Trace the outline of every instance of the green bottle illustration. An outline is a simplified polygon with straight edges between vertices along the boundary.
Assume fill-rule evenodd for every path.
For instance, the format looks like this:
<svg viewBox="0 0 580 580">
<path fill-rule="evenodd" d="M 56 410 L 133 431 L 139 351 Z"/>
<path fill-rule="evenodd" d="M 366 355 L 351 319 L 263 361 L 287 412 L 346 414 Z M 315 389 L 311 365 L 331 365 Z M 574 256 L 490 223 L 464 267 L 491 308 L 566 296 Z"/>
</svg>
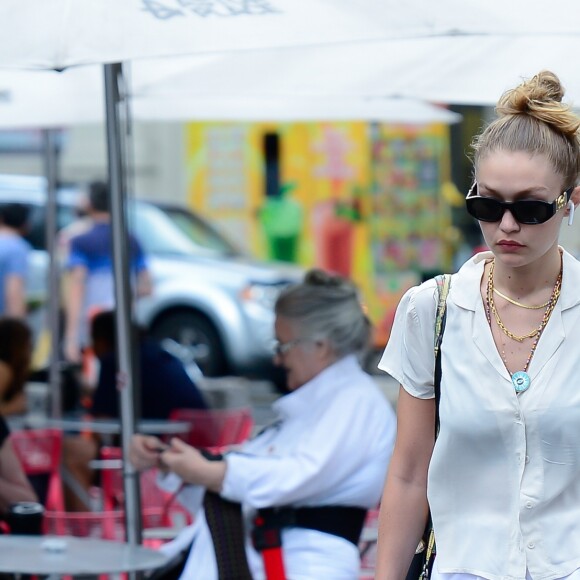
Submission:
<svg viewBox="0 0 580 580">
<path fill-rule="evenodd" d="M 292 182 L 282 185 L 278 196 L 269 196 L 258 214 L 266 237 L 269 259 L 297 263 L 300 238 L 303 225 L 303 209 L 298 201 L 292 198 L 290 194 L 296 187 L 296 183 Z"/>
</svg>

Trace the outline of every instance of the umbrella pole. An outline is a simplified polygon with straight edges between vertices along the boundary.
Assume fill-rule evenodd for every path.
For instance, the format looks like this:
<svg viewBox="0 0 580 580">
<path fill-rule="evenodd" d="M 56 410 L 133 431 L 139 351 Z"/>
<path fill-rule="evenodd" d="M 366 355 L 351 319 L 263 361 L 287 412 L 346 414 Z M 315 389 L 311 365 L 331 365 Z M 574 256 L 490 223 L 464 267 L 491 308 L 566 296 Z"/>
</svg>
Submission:
<svg viewBox="0 0 580 580">
<path fill-rule="evenodd" d="M 46 230 L 46 247 L 49 255 L 48 286 L 49 290 L 48 297 L 48 324 L 50 336 L 50 352 L 48 381 L 51 405 L 51 417 L 60 418 L 62 414 L 62 398 L 59 349 L 60 343 L 60 265 L 58 260 L 56 239 L 58 226 L 57 221 L 57 135 L 54 129 L 43 129 L 45 175 L 47 183 Z"/>
<path fill-rule="evenodd" d="M 126 201 L 124 151 L 122 144 L 120 111 L 125 95 L 121 93 L 123 78 L 122 63 L 104 64 L 108 166 L 111 197 L 111 219 L 116 311 L 117 351 L 118 370 L 117 377 L 117 387 L 119 391 L 121 416 L 121 436 L 123 456 L 123 476 L 125 496 L 125 518 L 127 542 L 133 546 L 142 542 L 141 524 L 140 495 L 138 474 L 129 461 L 128 457 L 131 439 L 135 431 L 135 408 L 134 404 L 135 368 L 132 355 L 130 266 L 129 265 L 129 239 L 126 215 Z"/>
</svg>

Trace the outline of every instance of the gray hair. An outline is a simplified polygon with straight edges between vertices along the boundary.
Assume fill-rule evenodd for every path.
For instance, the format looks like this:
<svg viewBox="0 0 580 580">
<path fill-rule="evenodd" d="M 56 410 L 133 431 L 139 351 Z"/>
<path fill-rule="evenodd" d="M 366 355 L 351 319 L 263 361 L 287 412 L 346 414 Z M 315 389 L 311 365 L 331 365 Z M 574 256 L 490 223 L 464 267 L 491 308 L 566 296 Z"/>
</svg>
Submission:
<svg viewBox="0 0 580 580">
<path fill-rule="evenodd" d="M 362 355 L 370 346 L 372 326 L 363 309 L 357 287 L 346 278 L 336 275 L 332 275 L 318 269 L 313 269 L 306 273 L 303 282 L 289 287 L 282 291 L 275 304 L 275 314 L 298 322 L 301 338 L 317 338 L 329 340 L 331 347 L 338 359 L 350 354 Z"/>
</svg>

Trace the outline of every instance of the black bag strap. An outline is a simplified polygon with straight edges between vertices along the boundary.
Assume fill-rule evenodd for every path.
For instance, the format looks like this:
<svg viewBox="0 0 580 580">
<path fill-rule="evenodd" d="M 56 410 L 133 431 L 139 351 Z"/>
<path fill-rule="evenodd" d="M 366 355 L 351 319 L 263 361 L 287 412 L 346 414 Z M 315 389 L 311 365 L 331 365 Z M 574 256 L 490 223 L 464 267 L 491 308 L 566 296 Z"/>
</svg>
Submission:
<svg viewBox="0 0 580 580">
<path fill-rule="evenodd" d="M 449 292 L 451 280 L 451 275 L 447 274 L 443 274 L 435 278 L 437 284 L 438 302 L 435 321 L 434 344 L 435 365 L 434 376 L 434 380 L 435 402 L 436 406 L 435 415 L 435 440 L 438 436 L 440 423 L 439 410 L 441 391 L 441 349 L 446 321 L 447 305 L 447 297 Z M 418 580 L 429 579 L 434 556 L 436 552 L 435 541 L 435 537 L 432 523 L 431 514 L 429 514 L 425 535 L 426 551 L 423 568 Z"/>
<path fill-rule="evenodd" d="M 219 494 L 206 490 L 203 502 L 203 506 L 206 520 L 211 535 L 218 568 L 218 576 L 220 580 L 252 580 L 245 548 L 245 539 L 243 518 L 241 504 L 237 502 L 232 502 L 223 498 Z M 204 450 L 200 452 L 209 460 L 221 460 L 224 456 Z"/>
<path fill-rule="evenodd" d="M 206 491 L 203 503 L 205 516 L 211 535 L 218 568 L 218 576 L 220 580 L 251 580 L 252 576 L 250 572 L 245 549 L 245 538 L 241 503 L 228 501 L 214 492 Z"/>
<path fill-rule="evenodd" d="M 437 285 L 438 303 L 435 321 L 434 344 L 435 363 L 434 380 L 434 387 L 436 408 L 435 425 L 435 437 L 437 437 L 439 430 L 439 409 L 441 390 L 441 348 L 446 321 L 447 306 L 447 297 L 449 292 L 451 280 L 451 275 L 447 274 L 442 274 L 435 277 Z"/>
</svg>

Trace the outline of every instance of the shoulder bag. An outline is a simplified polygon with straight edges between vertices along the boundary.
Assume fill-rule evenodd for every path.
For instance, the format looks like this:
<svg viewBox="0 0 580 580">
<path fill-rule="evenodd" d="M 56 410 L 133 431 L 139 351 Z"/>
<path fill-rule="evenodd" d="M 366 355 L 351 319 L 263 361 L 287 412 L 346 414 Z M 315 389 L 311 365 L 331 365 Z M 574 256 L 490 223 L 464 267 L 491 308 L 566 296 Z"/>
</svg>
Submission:
<svg viewBox="0 0 580 580">
<path fill-rule="evenodd" d="M 439 411 L 441 380 L 441 346 L 446 318 L 446 304 L 452 275 L 444 274 L 436 277 L 438 298 L 438 304 L 435 321 L 434 344 L 435 365 L 434 380 L 435 401 L 436 405 L 435 428 L 435 439 L 439 431 Z M 431 576 L 431 572 L 436 552 L 434 531 L 430 514 L 429 514 L 426 527 L 406 577 L 406 580 L 428 580 Z"/>
</svg>

